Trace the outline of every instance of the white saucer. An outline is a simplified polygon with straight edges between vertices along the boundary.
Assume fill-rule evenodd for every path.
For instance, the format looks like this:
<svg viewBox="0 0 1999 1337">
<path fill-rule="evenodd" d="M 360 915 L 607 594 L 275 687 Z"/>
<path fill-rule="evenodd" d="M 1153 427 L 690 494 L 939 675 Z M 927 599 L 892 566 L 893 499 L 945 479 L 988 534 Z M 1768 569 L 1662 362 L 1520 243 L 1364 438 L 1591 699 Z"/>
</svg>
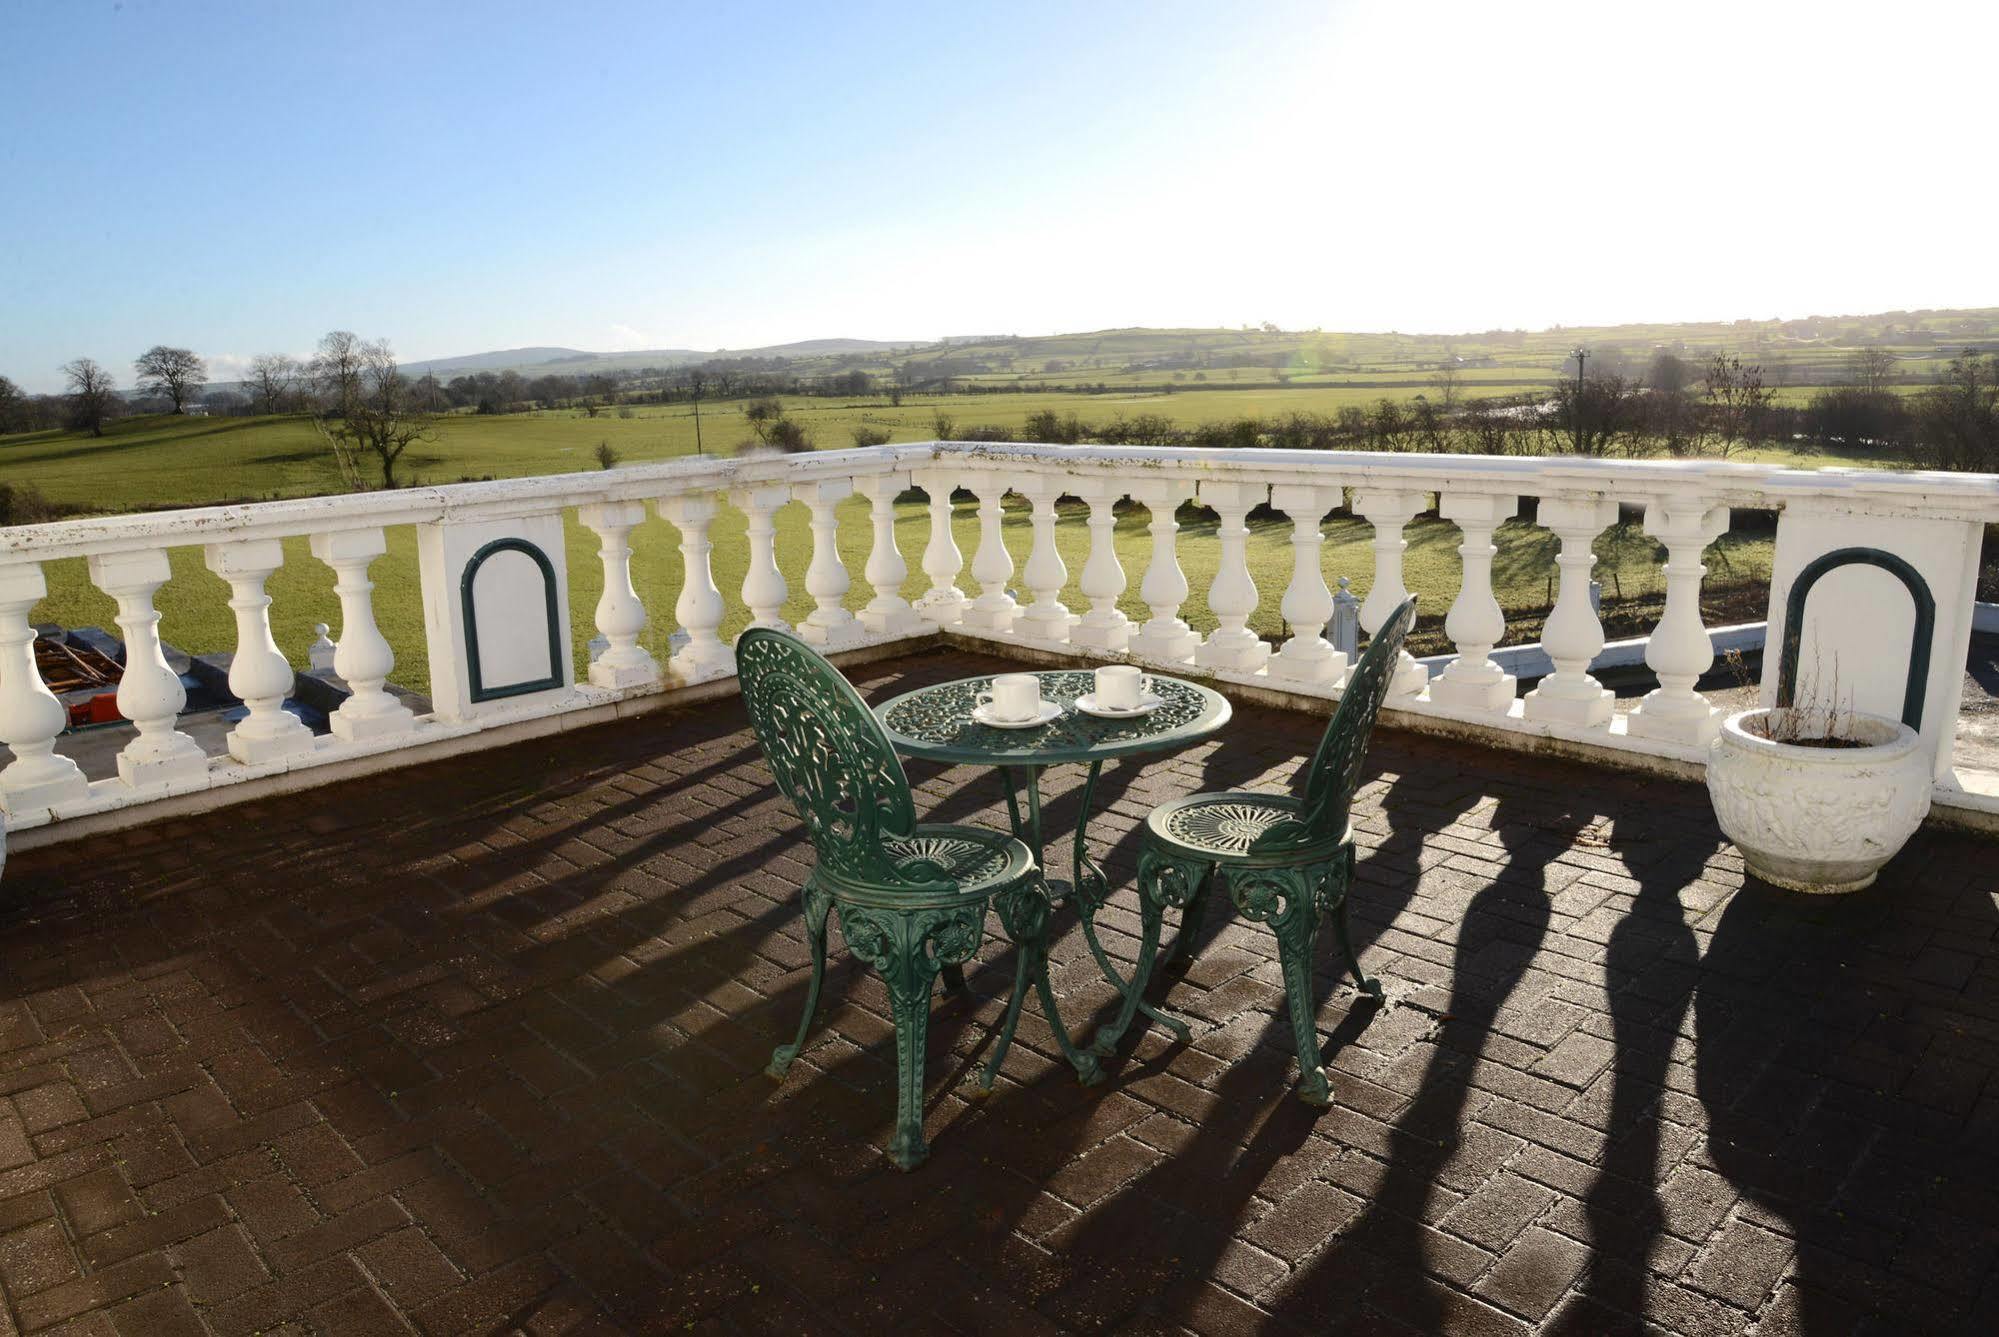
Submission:
<svg viewBox="0 0 1999 1337">
<path fill-rule="evenodd" d="M 1064 710 L 1059 704 L 1042 700 L 1037 713 L 1034 717 L 1023 719 L 1004 719 L 991 715 L 989 705 L 976 705 L 972 712 L 973 720 L 986 726 L 1003 729 L 1025 729 L 1041 727 L 1060 717 Z"/>
<path fill-rule="evenodd" d="M 1092 716 L 1109 719 L 1139 718 L 1152 713 L 1165 704 L 1164 698 L 1156 694 L 1144 694 L 1136 706 L 1129 708 L 1115 708 L 1099 704 L 1094 693 L 1087 693 L 1077 698 L 1074 703 L 1076 709 Z"/>
</svg>

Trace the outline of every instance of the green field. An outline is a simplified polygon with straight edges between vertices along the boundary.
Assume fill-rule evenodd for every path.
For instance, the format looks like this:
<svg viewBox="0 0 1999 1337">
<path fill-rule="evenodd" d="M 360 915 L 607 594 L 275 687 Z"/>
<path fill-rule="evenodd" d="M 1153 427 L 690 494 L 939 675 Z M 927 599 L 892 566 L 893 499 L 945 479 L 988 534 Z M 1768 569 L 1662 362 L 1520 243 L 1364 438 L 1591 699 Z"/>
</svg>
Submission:
<svg viewBox="0 0 1999 1337">
<path fill-rule="evenodd" d="M 114 511 L 337 491 L 338 477 L 304 419 L 144 419 L 119 421 L 101 440 L 57 433 L 0 439 L 0 478 L 34 485 L 53 502 Z M 692 453 L 692 415 L 674 407 L 639 410 L 631 419 L 560 414 L 451 418 L 413 475 L 428 483 L 588 468 L 594 444 L 608 439 L 632 463 Z M 1047 395 L 916 400 L 901 406 L 795 401 L 792 412 L 812 422 L 822 445 L 837 445 L 862 420 L 893 425 L 897 439 L 927 439 L 940 403 L 961 422 L 1017 420 L 1040 408 L 1099 412 L 1109 398 Z M 232 649 L 234 636 L 224 583 L 206 570 L 196 547 L 172 550 L 174 576 L 159 593 L 163 636 L 196 654 Z M 421 690 L 428 683 L 412 528 L 390 528 L 390 553 L 374 567 L 377 617 L 398 655 L 397 681 Z M 287 565 L 270 580 L 273 624 L 281 647 L 302 665 L 315 622 L 339 623 L 330 570 L 310 557 L 304 538 L 287 542 Z M 634 532 L 634 580 L 654 620 L 643 643 L 663 657 L 681 582 L 676 530 L 653 517 Z M 1515 521 L 1500 530 L 1494 583 L 1503 604 L 1517 610 L 1545 606 L 1556 540 L 1541 528 Z M 1457 591 L 1461 571 L 1456 527 L 1431 518 L 1410 526 L 1407 577 L 1433 623 Z M 1661 550 L 1633 526 L 1606 533 L 1597 545 L 1606 593 L 1632 598 L 1659 592 Z M 35 611 L 36 620 L 70 625 L 111 625 L 113 602 L 90 585 L 81 559 L 47 563 L 50 595 Z M 1248 552 L 1263 599 L 1251 625 L 1263 633 L 1280 631 L 1278 605 L 1291 569 L 1288 521 L 1273 519 L 1254 526 Z M 571 517 L 567 520 L 572 611 L 578 653 L 591 635 L 601 580 L 595 537 Z M 1198 626 L 1208 626 L 1205 594 L 1219 554 L 1211 519 L 1190 508 L 1183 513 L 1182 564 L 1193 590 L 1183 614 Z M 1331 584 L 1344 574 L 1364 598 L 1372 571 L 1371 527 L 1343 514 L 1328 523 L 1324 568 Z M 748 621 L 738 597 L 746 563 L 743 516 L 725 506 L 713 527 L 715 575 L 732 608 L 723 631 L 731 635 Z M 788 616 L 802 619 L 813 607 L 802 586 L 811 546 L 802 504 L 779 512 L 779 559 L 792 588 Z M 1710 556 L 1719 584 L 1766 580 L 1771 547 L 1767 534 L 1726 536 Z M 861 578 L 870 540 L 865 503 L 856 498 L 842 507 L 841 546 L 853 584 L 846 604 L 857 609 L 873 595 Z M 1135 594 L 1151 547 L 1142 508 L 1120 515 L 1115 537 L 1131 583 L 1121 606 L 1135 618 L 1148 616 Z M 898 509 L 898 542 L 912 573 L 903 593 L 913 599 L 928 586 L 919 565 L 928 534 L 927 509 L 907 502 Z M 1070 580 L 1065 600 L 1074 611 L 1088 606 L 1077 587 L 1088 541 L 1077 509 L 1057 529 Z M 704 406 L 703 437 L 731 440 L 746 429 L 739 405 Z M 1169 396 L 1174 410 L 1233 414 L 1252 393 Z M 1019 572 L 1032 540 L 1025 509 L 1009 509 L 1003 531 Z M 961 503 L 953 523 L 967 566 L 979 540 L 976 515 Z M 1267 404 L 1337 391 L 1254 391 Z M 967 569 L 958 583 L 976 593 Z"/>
</svg>

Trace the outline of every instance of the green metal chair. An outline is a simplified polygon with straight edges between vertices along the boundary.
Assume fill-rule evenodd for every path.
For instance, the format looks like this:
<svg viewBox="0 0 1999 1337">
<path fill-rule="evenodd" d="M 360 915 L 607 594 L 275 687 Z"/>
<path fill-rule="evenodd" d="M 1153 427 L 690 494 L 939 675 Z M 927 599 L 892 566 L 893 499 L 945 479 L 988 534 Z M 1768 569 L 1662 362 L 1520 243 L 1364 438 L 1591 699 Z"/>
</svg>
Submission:
<svg viewBox="0 0 1999 1337">
<path fill-rule="evenodd" d="M 895 1026 L 899 1084 L 896 1127 L 889 1151 L 899 1167 L 911 1170 L 929 1154 L 923 1128 L 923 1076 L 931 991 L 939 973 L 968 961 L 981 943 L 989 903 L 1040 884 L 1037 856 L 1009 835 L 967 825 L 918 825 L 906 775 L 873 713 L 837 669 L 803 642 L 781 632 L 752 628 L 739 637 L 735 650 L 742 698 L 778 786 L 799 812 L 815 846 L 816 865 L 804 888 L 804 913 L 813 965 L 804 1010 L 794 1041 L 776 1048 L 767 1071 L 780 1080 L 803 1046 L 817 1008 L 824 972 L 827 916 L 835 908 L 848 949 L 882 975 L 889 992 Z M 1011 1039 L 1019 1008 L 1018 988 L 988 1072 L 996 1069 Z"/>
<path fill-rule="evenodd" d="M 1341 950 L 1360 990 L 1380 1000 L 1380 983 L 1364 976 L 1352 948 L 1346 907 L 1356 852 L 1348 815 L 1367 744 L 1416 611 L 1413 596 L 1400 605 L 1373 638 L 1362 656 L 1310 763 L 1301 796 L 1244 792 L 1201 794 L 1167 803 L 1151 812 L 1142 836 L 1139 877 L 1142 929 L 1137 975 L 1118 1018 L 1098 1032 L 1096 1049 L 1104 1054 L 1128 1029 L 1156 956 L 1165 906 L 1182 909 L 1181 930 L 1168 966 L 1188 957 L 1216 875 L 1225 878 L 1230 896 L 1244 917 L 1269 924 L 1277 937 L 1300 1071 L 1299 1098 L 1324 1107 L 1332 1094 L 1321 1064 L 1312 981 L 1317 932 L 1326 915 L 1333 916 Z"/>
</svg>

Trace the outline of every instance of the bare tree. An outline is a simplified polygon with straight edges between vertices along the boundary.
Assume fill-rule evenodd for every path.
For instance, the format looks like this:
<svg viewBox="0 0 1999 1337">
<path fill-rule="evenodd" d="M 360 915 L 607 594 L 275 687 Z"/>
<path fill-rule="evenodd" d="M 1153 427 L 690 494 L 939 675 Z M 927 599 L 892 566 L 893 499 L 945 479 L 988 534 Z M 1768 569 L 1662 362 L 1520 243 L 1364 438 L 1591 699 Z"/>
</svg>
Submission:
<svg viewBox="0 0 1999 1337">
<path fill-rule="evenodd" d="M 396 469 L 410 445 L 436 440 L 434 420 L 416 405 L 409 381 L 402 375 L 390 346 L 384 341 L 357 343 L 353 349 L 356 365 L 353 396 L 337 419 L 330 416 L 314 418 L 315 424 L 333 452 L 344 478 L 354 487 L 363 486 L 363 467 L 371 464 L 379 473 L 381 488 L 390 490 L 400 485 Z"/>
<path fill-rule="evenodd" d="M 1440 364 L 1431 379 L 1431 386 L 1435 390 L 1437 407 L 1445 418 L 1452 416 L 1459 407 L 1462 396 L 1462 375 L 1455 357 Z"/>
<path fill-rule="evenodd" d="M 1744 366 L 1739 357 L 1717 354 L 1711 359 L 1703 377 L 1707 437 L 1704 448 L 1725 457 L 1739 447 L 1761 440 L 1766 433 L 1775 393 L 1766 387 L 1761 366 Z"/>
<path fill-rule="evenodd" d="M 111 375 L 91 358 L 77 358 L 64 365 L 62 370 L 66 378 L 71 425 L 78 430 L 87 430 L 94 436 L 102 437 L 104 423 L 115 407 L 115 386 Z"/>
<path fill-rule="evenodd" d="M 135 360 L 134 365 L 139 388 L 163 394 L 170 400 L 174 414 L 184 413 L 186 405 L 205 383 L 207 373 L 204 361 L 190 349 L 155 345 Z"/>
<path fill-rule="evenodd" d="M 351 331 L 335 330 L 322 337 L 310 366 L 310 372 L 323 404 L 328 412 L 344 416 L 361 396 L 363 369 L 367 345 Z"/>
<path fill-rule="evenodd" d="M 0 376 L 0 434 L 22 430 L 20 420 L 24 418 L 27 404 L 27 397 L 17 384 L 5 376 Z"/>
<path fill-rule="evenodd" d="M 1896 375 L 1896 358 L 1888 350 L 1875 347 L 1855 350 L 1847 359 L 1848 380 L 1853 385 L 1868 394 L 1885 393 Z"/>
<path fill-rule="evenodd" d="M 261 413 L 276 414 L 290 411 L 304 368 L 298 360 L 286 354 L 258 355 L 252 360 L 248 382 L 254 402 Z"/>
</svg>

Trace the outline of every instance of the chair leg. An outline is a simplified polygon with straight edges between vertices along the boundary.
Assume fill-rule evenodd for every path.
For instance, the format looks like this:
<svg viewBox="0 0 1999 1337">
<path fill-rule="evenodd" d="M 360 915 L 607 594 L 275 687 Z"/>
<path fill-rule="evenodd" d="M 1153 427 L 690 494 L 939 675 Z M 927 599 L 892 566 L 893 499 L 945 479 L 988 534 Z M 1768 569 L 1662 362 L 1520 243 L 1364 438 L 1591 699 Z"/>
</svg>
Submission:
<svg viewBox="0 0 1999 1337">
<path fill-rule="evenodd" d="M 1363 972 L 1352 945 L 1349 918 L 1349 902 L 1353 880 L 1354 851 L 1349 845 L 1342 863 L 1336 866 L 1334 876 L 1341 878 L 1334 910 L 1334 924 L 1337 940 L 1345 960 L 1359 990 L 1379 1002 L 1384 1000 L 1384 990 L 1378 979 L 1367 977 Z"/>
<path fill-rule="evenodd" d="M 1268 868 L 1235 871 L 1230 878 L 1232 895 L 1245 917 L 1268 922 L 1277 940 L 1300 1073 L 1297 1094 L 1305 1103 L 1321 1107 L 1330 1104 L 1331 1089 L 1323 1069 L 1316 1027 L 1316 1007 L 1313 988 L 1313 965 L 1321 911 L 1317 894 L 1327 872 L 1322 864 L 1318 869 Z"/>
<path fill-rule="evenodd" d="M 766 1071 L 772 1078 L 781 1080 L 801 1050 L 815 1016 L 824 979 L 827 919 L 830 908 L 830 896 L 809 883 L 804 894 L 805 927 L 811 958 L 811 976 L 800 1022 L 793 1042 L 775 1048 Z"/>
<path fill-rule="evenodd" d="M 1212 886 L 1219 865 L 1211 863 L 1205 866 L 1195 892 L 1181 913 L 1178 933 L 1172 950 L 1161 962 L 1160 969 L 1171 974 L 1183 973 L 1192 963 L 1196 949 L 1199 931 L 1206 918 Z"/>
<path fill-rule="evenodd" d="M 900 1170 L 912 1170 L 925 1161 L 929 1153 L 923 1126 L 924 1079 L 931 987 L 934 976 L 920 970 L 910 973 L 922 976 L 921 989 L 891 987 L 891 1006 L 896 1032 L 898 1075 L 898 1095 L 895 1131 L 890 1144 L 890 1155 Z"/>
</svg>

